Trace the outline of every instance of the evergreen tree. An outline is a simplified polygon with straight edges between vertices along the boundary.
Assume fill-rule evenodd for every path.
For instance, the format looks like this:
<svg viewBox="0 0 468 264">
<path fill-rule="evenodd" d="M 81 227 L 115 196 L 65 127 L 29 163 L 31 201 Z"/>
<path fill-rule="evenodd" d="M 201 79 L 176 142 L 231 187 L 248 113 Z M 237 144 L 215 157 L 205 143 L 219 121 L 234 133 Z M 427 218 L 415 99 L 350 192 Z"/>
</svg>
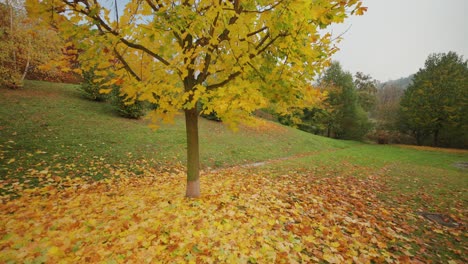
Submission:
<svg viewBox="0 0 468 264">
<path fill-rule="evenodd" d="M 355 75 L 354 83 L 357 90 L 358 100 L 361 107 L 367 112 L 371 112 L 375 108 L 376 104 L 377 96 L 376 98 L 377 90 L 377 81 L 373 79 L 370 75 L 367 75 L 361 72 L 357 72 Z"/>
</svg>

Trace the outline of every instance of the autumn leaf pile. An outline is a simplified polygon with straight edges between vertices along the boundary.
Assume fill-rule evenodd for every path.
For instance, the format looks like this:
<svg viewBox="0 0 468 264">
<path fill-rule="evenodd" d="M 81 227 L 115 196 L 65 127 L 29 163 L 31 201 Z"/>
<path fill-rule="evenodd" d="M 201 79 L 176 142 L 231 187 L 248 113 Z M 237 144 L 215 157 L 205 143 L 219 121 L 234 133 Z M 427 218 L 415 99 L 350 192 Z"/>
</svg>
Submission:
<svg viewBox="0 0 468 264">
<path fill-rule="evenodd" d="M 312 172 L 298 172 L 276 177 L 269 175 L 268 170 L 256 170 L 233 168 L 204 174 L 202 181 L 204 196 L 199 199 L 190 200 L 183 197 L 185 176 L 182 168 L 174 168 L 169 172 L 158 172 L 148 167 L 140 176 L 122 177 L 93 182 L 78 178 L 57 180 L 37 188 L 24 190 L 20 198 L 2 201 L 0 220 L 0 262 L 57 262 L 152 263 L 156 262 L 191 263 L 307 263 L 324 260 L 330 263 L 412 262 L 419 263 L 418 257 L 413 256 L 412 239 L 408 236 L 414 229 L 406 223 L 417 216 L 404 208 L 390 208 L 376 196 L 385 187 L 379 183 L 378 176 L 320 178 Z"/>
</svg>

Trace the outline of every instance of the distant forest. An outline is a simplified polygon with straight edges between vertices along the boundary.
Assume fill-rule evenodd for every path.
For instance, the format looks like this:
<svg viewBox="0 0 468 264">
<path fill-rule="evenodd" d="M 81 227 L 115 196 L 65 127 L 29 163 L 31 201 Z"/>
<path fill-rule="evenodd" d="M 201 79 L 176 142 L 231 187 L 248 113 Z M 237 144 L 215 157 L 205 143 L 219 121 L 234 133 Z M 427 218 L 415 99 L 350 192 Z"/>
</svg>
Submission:
<svg viewBox="0 0 468 264">
<path fill-rule="evenodd" d="M 384 82 L 378 82 L 377 87 L 379 89 L 383 88 L 386 86 L 394 86 L 399 87 L 403 89 L 406 89 L 412 82 L 412 80 L 414 76 L 414 74 L 411 74 L 411 75 L 397 79 Z"/>
</svg>

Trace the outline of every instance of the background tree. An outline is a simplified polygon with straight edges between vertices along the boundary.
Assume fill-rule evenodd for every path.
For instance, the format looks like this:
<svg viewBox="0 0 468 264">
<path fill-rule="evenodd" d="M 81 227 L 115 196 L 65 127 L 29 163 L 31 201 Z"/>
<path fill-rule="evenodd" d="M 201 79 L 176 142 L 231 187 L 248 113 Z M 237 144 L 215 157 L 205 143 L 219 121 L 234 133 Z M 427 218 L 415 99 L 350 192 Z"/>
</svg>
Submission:
<svg viewBox="0 0 468 264">
<path fill-rule="evenodd" d="M 361 106 L 360 107 L 358 94 L 351 73 L 343 71 L 343 70 L 339 62 L 333 62 L 320 79 L 320 85 L 324 90 L 328 92 L 328 97 L 326 101 L 331 108 L 328 115 L 326 116 L 327 132 L 328 137 L 332 135 L 337 138 L 348 139 L 360 139 L 367 133 L 371 126 L 367 114 Z"/>
<path fill-rule="evenodd" d="M 375 109 L 374 114 L 379 126 L 383 129 L 393 130 L 396 129 L 398 117 L 398 113 L 400 106 L 400 101 L 403 94 L 405 90 L 398 86 L 393 84 L 389 84 L 384 86 L 377 91 L 376 98 L 376 105 Z"/>
<path fill-rule="evenodd" d="M 363 108 L 364 111 L 369 112 L 373 111 L 376 104 L 377 85 L 377 81 L 373 79 L 370 75 L 367 75 L 361 72 L 357 72 L 355 75 L 354 82 L 357 92 L 359 105 Z"/>
<path fill-rule="evenodd" d="M 444 141 L 443 145 L 451 145 L 456 141 L 461 144 L 466 146 L 466 132 L 468 128 L 466 113 L 468 113 L 468 72 L 467 61 L 454 52 L 430 54 L 425 63 L 425 67 L 421 69 L 414 75 L 413 82 L 404 93 L 401 103 L 400 114 L 400 123 L 402 131 L 410 131 L 415 137 L 418 144 L 422 144 L 425 137 L 431 134 L 433 146 L 439 146 L 441 135 Z"/>
<path fill-rule="evenodd" d="M 328 129 L 333 125 L 333 110 L 331 106 L 325 100 L 326 96 L 323 95 L 326 93 L 321 93 L 322 98 L 320 99 L 320 103 L 314 105 L 310 107 L 302 108 L 296 108 L 286 115 L 277 115 L 277 119 L 281 124 L 297 128 L 310 133 L 324 135 L 326 131 L 330 132 L 332 130 Z"/>
<path fill-rule="evenodd" d="M 146 100 L 159 106 L 151 114 L 152 121 L 170 120 L 182 109 L 185 115 L 187 135 L 187 197 L 196 197 L 200 195 L 199 179 L 198 102 L 202 102 L 204 114 L 215 111 L 222 120 L 232 123 L 249 118 L 251 112 L 269 105 L 279 113 L 287 113 L 291 106 L 313 105 L 316 101 L 317 92 L 308 85 L 316 74 L 327 64 L 330 56 L 335 50 L 329 34 L 321 35 L 319 31 L 336 22 L 341 22 L 350 14 L 361 14 L 367 9 L 357 0 L 341 1 L 320 0 L 316 1 L 270 0 L 264 1 L 253 0 L 207 1 L 139 0 L 129 1 L 122 15 L 112 18 L 110 10 L 97 1 L 64 1 L 50 0 L 38 1 L 30 0 L 30 7 L 38 3 L 49 18 L 51 10 L 61 13 L 57 26 L 77 39 L 92 39 L 95 45 L 86 52 L 95 58 L 99 68 L 113 67 L 114 78 L 108 82 L 119 82 L 123 93 L 131 100 Z M 140 79 L 135 65 L 140 59 L 141 53 L 152 60 L 149 79 Z M 80 29 L 87 28 L 78 32 L 73 25 L 81 25 Z M 98 28 L 98 34 L 93 33 L 92 28 Z M 111 74 L 103 71 L 103 75 Z M 35 5 L 35 10 L 41 9 Z"/>
<path fill-rule="evenodd" d="M 42 25 L 35 20 L 30 18 L 23 5 L 22 1 L 7 0 L 9 1 L 0 2 L 0 43 L 1 47 L 0 54 L 0 84 L 13 88 L 21 87 L 26 76 L 29 70 L 47 62 L 52 58 L 60 55 L 60 48 L 62 43 L 55 31 Z"/>
<path fill-rule="evenodd" d="M 411 74 L 411 75 L 393 80 L 390 80 L 382 83 L 378 83 L 378 87 L 379 89 L 384 87 L 385 86 L 393 85 L 394 86 L 399 87 L 404 90 L 406 90 L 408 86 L 412 83 L 412 80 L 414 76 L 414 74 Z"/>
<path fill-rule="evenodd" d="M 375 118 L 376 122 L 375 134 L 374 135 L 376 140 L 380 143 L 401 143 L 403 139 L 401 134 L 399 133 L 398 124 L 398 113 L 400 108 L 400 104 L 401 98 L 404 92 L 404 89 L 396 84 L 389 83 L 378 89 L 376 96 L 376 104 L 374 109 L 371 113 L 372 117 Z"/>
</svg>

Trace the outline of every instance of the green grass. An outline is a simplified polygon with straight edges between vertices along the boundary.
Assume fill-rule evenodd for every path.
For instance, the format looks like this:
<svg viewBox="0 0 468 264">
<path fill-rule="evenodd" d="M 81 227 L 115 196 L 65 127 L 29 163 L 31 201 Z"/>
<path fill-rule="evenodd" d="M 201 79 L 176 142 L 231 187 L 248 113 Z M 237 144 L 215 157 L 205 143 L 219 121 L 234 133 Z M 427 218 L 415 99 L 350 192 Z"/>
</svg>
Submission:
<svg viewBox="0 0 468 264">
<path fill-rule="evenodd" d="M 39 170 L 51 165 L 47 161 L 71 163 L 81 166 L 88 166 L 94 159 L 103 159 L 108 163 L 128 163 L 141 159 L 151 160 L 158 167 L 166 164 L 185 163 L 185 128 L 183 117 L 179 116 L 172 125 L 164 125 L 156 131 L 150 129 L 146 120 L 132 120 L 119 117 L 110 104 L 87 101 L 81 94 L 76 85 L 29 81 L 23 90 L 13 90 L 1 89 L 0 108 L 0 142 L 3 162 L 0 167 L 0 177 L 21 177 L 27 168 L 35 166 Z M 347 144 L 315 136 L 289 128 L 272 125 L 261 129 L 242 127 L 239 132 L 233 132 L 221 123 L 200 119 L 201 158 L 203 167 L 221 167 L 230 166 L 313 151 L 347 147 Z M 15 161 L 7 164 L 11 160 Z"/>
<path fill-rule="evenodd" d="M 415 208 L 424 208 L 428 210 L 438 210 L 448 211 L 458 201 L 464 201 L 464 205 L 467 206 L 468 197 L 466 190 L 468 186 L 468 174 L 466 169 L 457 168 L 453 165 L 459 162 L 468 162 L 468 151 L 453 151 L 419 150 L 400 146 L 364 144 L 358 143 L 351 147 L 322 152 L 316 155 L 311 155 L 268 165 L 271 169 L 282 174 L 285 170 L 304 169 L 316 171 L 316 176 L 340 176 L 347 175 L 358 176 L 385 175 L 384 180 L 391 190 L 383 196 L 384 200 L 390 195 L 397 198 L 403 195 L 410 197 L 415 202 L 420 194 L 425 193 L 433 198 L 428 201 L 422 201 L 410 204 Z"/>
</svg>

